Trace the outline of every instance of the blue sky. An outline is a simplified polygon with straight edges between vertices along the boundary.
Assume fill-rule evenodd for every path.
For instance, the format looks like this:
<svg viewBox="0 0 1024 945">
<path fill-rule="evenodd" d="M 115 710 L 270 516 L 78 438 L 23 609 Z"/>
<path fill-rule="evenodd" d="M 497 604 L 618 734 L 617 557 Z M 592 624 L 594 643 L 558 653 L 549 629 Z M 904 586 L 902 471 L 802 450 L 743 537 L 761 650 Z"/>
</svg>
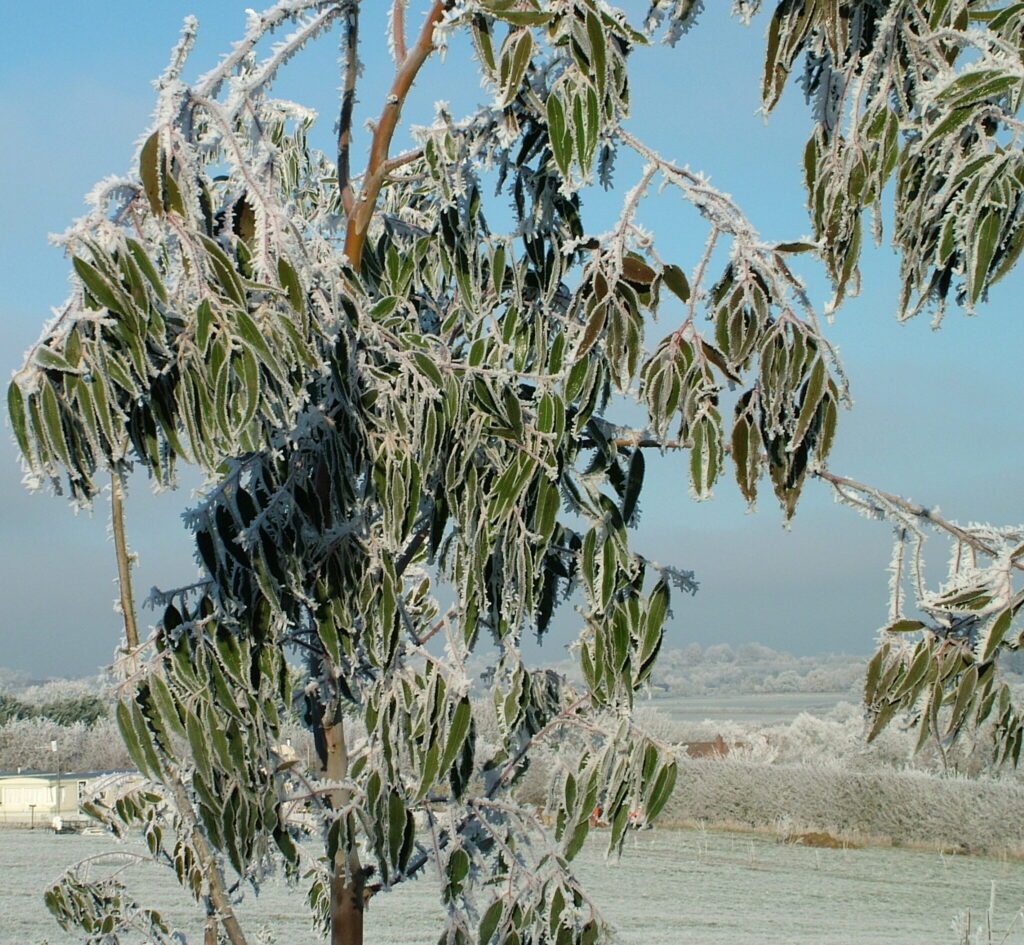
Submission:
<svg viewBox="0 0 1024 945">
<path fill-rule="evenodd" d="M 223 0 L 108 0 L 101 5 L 55 0 L 41 9 L 18 4 L 6 13 L 0 56 L 0 362 L 11 371 L 66 293 L 68 262 L 46 240 L 84 212 L 82 196 L 99 177 L 129 170 L 135 143 L 148 124 L 154 97 L 150 82 L 162 69 L 186 12 L 198 15 L 202 31 L 190 74 L 205 70 L 243 29 L 243 7 Z M 886 246 L 865 256 L 863 293 L 842 308 L 831 331 L 850 375 L 856 407 L 842 417 L 830 468 L 942 509 L 949 517 L 1009 524 L 1021 521 L 1024 469 L 1019 365 L 1024 342 L 1019 306 L 1024 280 L 1018 272 L 1002 283 L 975 319 L 952 310 L 938 333 L 922 318 L 900 326 L 893 315 L 897 293 L 895 256 Z M 885 615 L 889 530 L 835 505 L 821 483 L 811 483 L 789 531 L 767 496 L 752 516 L 729 481 L 719 486 L 715 500 L 698 505 L 689 500 L 682 458 L 652 459 L 638 549 L 661 561 L 694 569 L 703 587 L 695 599 L 677 600 L 668 644 L 758 641 L 784 650 L 868 652 Z M 633 133 L 732 194 L 767 239 L 791 240 L 809 231 L 798 163 L 810 124 L 802 101 L 791 89 L 767 124 L 756 114 L 765 17 L 744 30 L 717 3 L 678 48 L 640 51 L 635 57 Z M 0 600 L 0 664 L 40 676 L 88 673 L 109 662 L 120 635 L 106 507 L 75 517 L 61 498 L 25 492 L 10 437 L 0 438 Z M 131 542 L 138 554 L 137 593 L 186 581 L 194 574 L 190 543 L 178 520 L 193 484 L 155 498 L 140 477 L 132 485 L 128 522 Z M 313 54 L 291 66 L 277 93 L 322 108 L 325 143 L 333 121 L 338 79 L 335 38 L 326 37 Z M 423 74 L 404 118 L 427 124 L 433 99 L 450 99 L 455 109 L 482 96 L 460 49 Z M 641 219 L 656 232 L 661 252 L 691 269 L 704 234 L 685 204 L 668 195 L 648 202 Z M 388 68 L 380 38 L 378 1 L 367 2 L 363 33 L 366 70 L 359 97 L 367 115 L 377 110 Z M 811 296 L 820 305 L 829 295 L 818 271 L 804 264 Z M 604 228 L 614 200 L 597 194 L 591 231 Z M 633 182 L 625 163 L 615 181 L 621 193 Z M 417 5 L 411 0 L 409 22 L 418 22 Z"/>
</svg>

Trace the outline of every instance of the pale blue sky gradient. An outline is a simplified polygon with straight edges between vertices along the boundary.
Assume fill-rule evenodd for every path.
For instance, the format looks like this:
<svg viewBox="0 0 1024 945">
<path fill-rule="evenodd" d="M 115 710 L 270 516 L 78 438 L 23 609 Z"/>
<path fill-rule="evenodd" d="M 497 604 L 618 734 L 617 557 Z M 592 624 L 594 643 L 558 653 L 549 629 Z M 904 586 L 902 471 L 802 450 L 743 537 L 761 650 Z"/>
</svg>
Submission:
<svg viewBox="0 0 1024 945">
<path fill-rule="evenodd" d="M 108 0 L 100 5 L 61 0 L 36 7 L 19 4 L 6 11 L 0 55 L 0 362 L 11 371 L 67 290 L 67 261 L 45 239 L 84 211 L 82 196 L 100 177 L 129 170 L 135 143 L 148 125 L 154 94 L 149 82 L 162 70 L 186 12 L 198 15 L 202 31 L 190 74 L 204 71 L 243 29 L 243 5 L 224 0 Z M 1018 272 L 1003 283 L 976 319 L 952 310 L 939 333 L 923 319 L 897 325 L 895 257 L 887 246 L 864 257 L 864 292 L 841 310 L 831 331 L 847 365 L 857 406 L 842 417 L 830 468 L 913 498 L 963 520 L 1020 521 L 1024 479 L 1019 365 L 1024 344 L 1020 305 L 1024 281 Z M 677 599 L 668 644 L 759 641 L 783 650 L 868 652 L 885 614 L 889 531 L 833 504 L 822 483 L 810 483 L 790 531 L 767 493 L 755 515 L 748 515 L 734 485 L 724 482 L 713 501 L 698 505 L 688 498 L 683 459 L 653 457 L 638 549 L 659 560 L 695 570 L 703 588 L 695 599 Z M 640 50 L 634 58 L 634 132 L 668 157 L 710 174 L 714 183 L 734 196 L 766 238 L 789 241 L 809 231 L 798 165 L 810 122 L 795 88 L 766 125 L 756 114 L 765 17 L 744 30 L 715 2 L 701 25 L 675 49 Z M 10 435 L 0 438 L 0 663 L 38 676 L 89 673 L 110 660 L 120 635 L 105 503 L 90 516 L 72 514 L 63 499 L 24 491 Z M 178 516 L 189 501 L 188 488 L 153 498 L 141 477 L 133 484 L 128 521 L 132 545 L 139 554 L 137 591 L 189 581 L 196 569 Z M 323 143 L 330 141 L 338 83 L 336 37 L 326 37 L 313 54 L 294 62 L 276 92 L 322 108 Z M 458 49 L 423 75 L 403 117 L 428 124 L 433 99 L 451 99 L 454 108 L 482 98 L 470 65 Z M 672 195 L 647 203 L 641 219 L 657 233 L 660 253 L 692 269 L 705 234 L 692 211 Z M 381 53 L 378 3 L 368 1 L 361 106 L 368 116 L 379 107 L 389 65 Z M 603 229 L 617 203 L 597 194 L 589 230 Z M 804 264 L 811 296 L 819 306 L 829 295 L 818 270 Z M 624 161 L 615 180 L 620 193 L 631 185 L 635 167 Z M 672 327 L 669 313 L 648 337 Z M 356 141 L 357 165 L 366 146 L 365 134 Z M 412 0 L 409 22 L 419 22 L 418 3 Z"/>
</svg>

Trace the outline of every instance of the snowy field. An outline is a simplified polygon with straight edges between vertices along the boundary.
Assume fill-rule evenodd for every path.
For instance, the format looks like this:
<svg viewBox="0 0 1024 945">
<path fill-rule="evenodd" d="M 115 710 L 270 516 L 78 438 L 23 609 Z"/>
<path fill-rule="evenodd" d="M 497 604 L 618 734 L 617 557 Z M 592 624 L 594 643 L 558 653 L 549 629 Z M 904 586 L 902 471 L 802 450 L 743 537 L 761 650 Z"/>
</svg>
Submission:
<svg viewBox="0 0 1024 945">
<path fill-rule="evenodd" d="M 830 692 L 757 693 L 752 694 L 728 692 L 691 696 L 654 693 L 650 699 L 638 700 L 637 707 L 655 709 L 677 722 L 699 722 L 705 720 L 726 720 L 734 722 L 754 722 L 765 725 L 790 722 L 802 713 L 820 716 L 827 714 L 841 702 L 856 702 L 860 696 L 847 690 Z"/>
<path fill-rule="evenodd" d="M 1024 864 L 981 857 L 956 857 L 905 849 L 827 850 L 783 844 L 762 836 L 690 830 L 657 830 L 632 836 L 621 863 L 606 863 L 596 845 L 582 855 L 581 874 L 624 945 L 889 945 L 954 945 L 959 941 L 950 924 L 956 912 L 970 908 L 976 928 L 983 923 L 995 883 L 994 941 L 1009 945 L 1024 945 L 1024 932 L 1018 919 L 1006 939 L 1003 934 L 1024 902 Z M 42 906 L 41 891 L 72 860 L 121 848 L 104 837 L 56 836 L 44 831 L 3 830 L 0 839 L 0 945 L 63 945 L 77 940 L 61 932 Z M 368 913 L 367 944 L 421 945 L 435 941 L 442 920 L 433 885 L 420 881 L 374 901 Z M 302 892 L 271 883 L 257 897 L 248 896 L 239 911 L 252 942 L 304 945 L 318 942 L 301 911 Z M 183 925 L 192 944 L 202 941 L 199 927 L 185 899 L 164 870 L 135 871 L 131 886 L 147 904 L 160 905 Z M 142 844 L 132 841 L 123 848 L 142 852 Z"/>
</svg>

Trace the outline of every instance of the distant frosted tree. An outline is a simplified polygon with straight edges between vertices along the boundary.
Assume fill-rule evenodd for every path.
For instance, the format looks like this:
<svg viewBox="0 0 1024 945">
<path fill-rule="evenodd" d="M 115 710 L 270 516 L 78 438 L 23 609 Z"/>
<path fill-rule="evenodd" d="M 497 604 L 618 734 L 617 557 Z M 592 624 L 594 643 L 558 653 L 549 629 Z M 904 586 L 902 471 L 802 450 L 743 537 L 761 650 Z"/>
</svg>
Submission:
<svg viewBox="0 0 1024 945">
<path fill-rule="evenodd" d="M 769 664 L 782 662 L 784 655 L 762 644 L 754 643 L 747 643 L 738 647 L 736 657 L 740 663 L 756 663 L 761 662 Z"/>
<path fill-rule="evenodd" d="M 892 236 L 902 264 L 901 318 L 956 301 L 971 311 L 1016 261 L 1024 242 L 1018 110 L 1023 82 L 1020 5 L 958 0 L 782 1 L 770 16 L 762 99 L 770 111 L 797 67 L 815 122 L 804 152 L 813 234 L 809 242 L 763 240 L 733 201 L 693 172 L 667 161 L 625 130 L 631 57 L 659 38 L 674 43 L 697 22 L 702 3 L 655 0 L 640 19 L 601 0 L 433 0 L 416 26 L 404 0 L 391 3 L 386 45 L 395 65 L 360 175 L 352 171 L 363 3 L 285 0 L 248 18 L 244 37 L 193 85 L 181 78 L 197 29 L 191 18 L 159 82 L 155 119 L 131 175 L 102 181 L 91 195 L 93 211 L 65 234 L 75 287 L 9 386 L 9 414 L 30 475 L 89 504 L 109 475 L 126 638 L 119 726 L 136 763 L 176 806 L 169 831 L 157 816 L 158 794 L 136 791 L 103 818 L 143 824 L 152 850 L 207 907 L 207 938 L 244 942 L 225 870 L 255 882 L 278 860 L 305 884 L 314 913 L 339 945 L 361 943 L 366 898 L 431 871 L 446 909 L 442 943 L 594 943 L 604 923 L 571 871 L 598 802 L 611 825 L 609 848 L 620 849 L 631 811 L 653 818 L 671 794 L 677 771 L 671 754 L 630 720 L 633 699 L 655 666 L 671 589 L 695 590 L 692 575 L 650 561 L 630 546 L 649 450 L 684 452 L 691 496 L 706 499 L 729 464 L 751 505 L 763 475 L 789 518 L 809 474 L 831 481 L 843 498 L 899 526 L 891 631 L 924 630 L 914 649 L 886 640 L 867 680 L 879 727 L 901 706 L 919 707 L 923 733 L 951 734 L 995 711 L 1003 752 L 1017 760 L 1023 723 L 994 667 L 1001 649 L 1015 645 L 1023 533 L 952 525 L 898 498 L 828 473 L 825 464 L 846 390 L 836 356 L 791 266 L 801 253 L 820 257 L 835 288 L 833 308 L 858 287 L 863 220 L 880 236 L 884 193 L 894 193 Z M 184 461 L 206 475 L 205 497 L 191 517 L 202 578 L 158 596 L 163 617 L 148 641 L 136 629 L 122 510 L 124 476 L 137 466 L 166 486 Z M 391 150 L 408 93 L 422 66 L 460 32 L 471 40 L 487 101 L 463 118 L 440 106 L 408 152 Z M 334 155 L 310 146 L 311 111 L 269 93 L 285 63 L 330 29 L 341 33 L 343 93 Z M 47 897 L 59 920 L 107 943 L 141 921 L 153 941 L 171 940 L 158 915 L 130 909 L 116 881 L 92 881 L 73 871 Z M 578 593 L 580 690 L 522 662 L 522 634 L 545 635 L 558 603 Z M 903 617 L 903 569 L 917 551 L 922 521 L 947 531 L 958 548 L 948 584 L 935 593 L 916 587 L 928 622 Z M 637 207 L 651 190 L 689 205 L 708 238 L 700 259 L 679 259 L 636 222 Z M 497 742 L 478 742 L 464 665 L 482 639 L 499 649 L 493 678 Z M 583 212 L 588 186 L 610 186 L 613 159 L 625 150 L 643 160 L 610 231 L 593 233 Z M 561 745 L 562 768 L 550 790 L 552 830 L 514 794 L 534 748 Z M 321 758 L 316 771 L 279 750 L 280 717 L 298 699 Z M 296 843 L 298 808 L 323 851 L 311 859 Z M 627 399 L 647 410 L 648 430 L 616 422 Z M 496 183 L 512 221 L 497 229 L 488 194 Z M 304 660 L 302 690 L 292 691 L 287 655 Z M 734 12 L 749 20 L 761 4 L 738 0 Z M 451 585 L 453 605 L 439 604 L 436 582 Z"/>
<path fill-rule="evenodd" d="M 0 688 L 7 690 L 12 690 L 16 691 L 25 688 L 30 678 L 27 672 L 20 670 L 16 670 L 5 667 L 0 667 Z"/>
<path fill-rule="evenodd" d="M 101 697 L 95 694 L 89 694 L 51 701 L 41 705 L 38 709 L 39 714 L 44 717 L 49 718 L 61 725 L 71 725 L 77 723 L 89 726 L 99 720 L 108 716 L 108 705 Z"/>
<path fill-rule="evenodd" d="M 10 720 L 0 726 L 0 768 L 11 770 L 21 767 L 49 771 L 56 770 L 58 758 L 50 745 L 56 741 L 62 772 L 82 773 L 130 769 L 133 764 L 113 719 L 102 718 L 88 725 L 82 722 L 63 724 L 48 718 L 35 716 Z"/>
<path fill-rule="evenodd" d="M 706 662 L 713 663 L 726 663 L 730 664 L 736 662 L 736 654 L 732 647 L 726 643 L 721 643 L 707 647 L 704 651 L 703 658 Z"/>
<path fill-rule="evenodd" d="M 31 718 L 37 713 L 35 707 L 7 693 L 0 693 L 0 725 L 4 725 L 13 720 Z"/>
</svg>

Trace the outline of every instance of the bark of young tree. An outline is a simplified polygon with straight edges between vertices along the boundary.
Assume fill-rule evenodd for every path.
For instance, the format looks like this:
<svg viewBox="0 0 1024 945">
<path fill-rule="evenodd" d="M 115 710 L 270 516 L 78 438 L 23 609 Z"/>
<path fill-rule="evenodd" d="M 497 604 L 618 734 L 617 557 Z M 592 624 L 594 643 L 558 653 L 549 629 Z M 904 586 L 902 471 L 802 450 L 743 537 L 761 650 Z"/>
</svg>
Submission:
<svg viewBox="0 0 1024 945">
<path fill-rule="evenodd" d="M 365 903 L 365 874 L 355 847 L 346 850 L 339 846 L 334 859 L 330 893 L 331 945 L 363 945 L 363 922 Z M 332 782 L 345 781 L 349 775 L 349 761 L 343 720 L 326 726 L 324 733 L 327 757 L 323 772 L 325 780 Z M 332 809 L 337 812 L 346 809 L 352 792 L 342 787 L 331 791 L 329 796 Z"/>
<path fill-rule="evenodd" d="M 344 250 L 353 269 L 359 271 L 368 228 L 374 213 L 379 192 L 386 175 L 400 165 L 389 161 L 390 145 L 400 118 L 402 107 L 419 71 L 433 50 L 433 30 L 451 3 L 446 0 L 435 0 L 428 12 L 418 39 L 411 49 L 406 51 L 401 36 L 403 25 L 401 2 L 396 3 L 395 26 L 398 41 L 394 46 L 399 63 L 391 88 L 373 133 L 368 164 L 357 196 L 352 198 L 348 175 L 352 112 L 351 103 L 354 98 L 357 31 L 353 20 L 348 32 L 348 60 L 342 112 L 339 122 L 339 184 L 342 203 L 350 211 Z M 355 847 L 336 851 L 330 892 L 331 945 L 363 945 L 366 876 Z M 348 777 L 348 760 L 343 721 L 327 727 L 324 734 L 327 754 L 324 775 L 328 780 L 339 781 Z M 338 811 L 346 807 L 350 792 L 338 789 L 330 794 L 332 807 Z"/>
</svg>

